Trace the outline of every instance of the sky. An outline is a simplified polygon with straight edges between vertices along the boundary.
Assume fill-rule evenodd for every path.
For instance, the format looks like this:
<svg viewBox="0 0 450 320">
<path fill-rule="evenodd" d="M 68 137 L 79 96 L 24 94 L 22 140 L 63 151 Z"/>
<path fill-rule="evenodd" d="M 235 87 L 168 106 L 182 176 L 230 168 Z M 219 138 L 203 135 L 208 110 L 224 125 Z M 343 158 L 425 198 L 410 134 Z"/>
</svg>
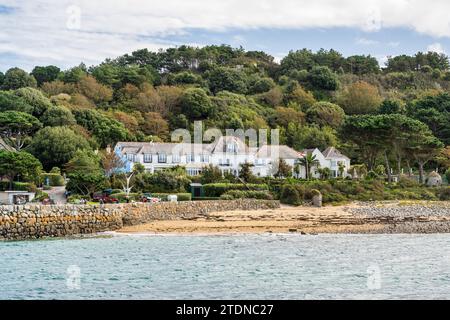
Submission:
<svg viewBox="0 0 450 320">
<path fill-rule="evenodd" d="M 216 0 L 56 0 L 0 0 L 0 71 L 4 72 L 11 67 L 18 67 L 30 71 L 36 66 L 54 65 L 66 69 L 84 62 L 88 66 L 97 64 L 107 58 L 114 58 L 137 49 L 146 48 L 153 51 L 184 44 L 198 46 L 213 44 L 228 44 L 235 47 L 241 46 L 247 50 L 261 50 L 273 55 L 278 62 L 291 50 L 306 48 L 314 50 L 334 48 L 346 56 L 357 54 L 369 54 L 377 58 L 382 66 L 389 56 L 413 54 L 419 51 L 431 51 L 450 53 L 450 0 L 425 1 L 421 0 Z"/>
</svg>

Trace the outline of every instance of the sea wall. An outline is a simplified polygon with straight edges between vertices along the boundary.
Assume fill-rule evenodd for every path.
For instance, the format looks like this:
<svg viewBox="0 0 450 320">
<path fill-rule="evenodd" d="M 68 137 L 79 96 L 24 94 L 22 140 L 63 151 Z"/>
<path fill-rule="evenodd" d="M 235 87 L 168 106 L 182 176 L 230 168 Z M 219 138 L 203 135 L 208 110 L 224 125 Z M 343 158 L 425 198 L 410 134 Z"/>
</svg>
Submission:
<svg viewBox="0 0 450 320">
<path fill-rule="evenodd" d="M 167 202 L 153 204 L 149 203 L 140 203 L 93 205 L 48 205 L 0 206 L 0 239 L 9 240 L 35 239 L 45 237 L 56 237 L 116 230 L 124 226 L 140 224 L 154 220 L 166 220 L 189 219 L 199 216 L 206 215 L 211 212 L 216 212 L 234 210 L 253 210 L 278 208 L 281 204 L 277 201 L 267 200 L 240 199 L 229 201 L 198 201 L 173 203 Z"/>
</svg>

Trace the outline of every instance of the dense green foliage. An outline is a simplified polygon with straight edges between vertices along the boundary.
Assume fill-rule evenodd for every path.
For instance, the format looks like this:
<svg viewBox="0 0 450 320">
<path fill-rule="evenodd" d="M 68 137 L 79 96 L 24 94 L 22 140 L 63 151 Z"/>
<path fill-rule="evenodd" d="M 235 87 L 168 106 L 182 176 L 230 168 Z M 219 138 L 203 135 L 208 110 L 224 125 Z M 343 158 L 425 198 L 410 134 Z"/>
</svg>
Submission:
<svg viewBox="0 0 450 320">
<path fill-rule="evenodd" d="M 184 46 L 153 52 L 143 49 L 88 67 L 83 64 L 62 71 L 56 66 L 36 66 L 30 74 L 18 68 L 12 68 L 0 74 L 0 135 L 6 143 L 30 153 L 40 160 L 47 171 L 56 165 L 66 171 L 66 164 L 75 157 L 77 150 L 92 151 L 112 146 L 119 140 L 142 141 L 168 141 L 172 130 L 179 128 L 193 129 L 193 120 L 204 120 L 204 128 L 235 129 L 280 129 L 280 141 L 295 149 L 336 147 L 351 158 L 353 164 L 362 165 L 379 176 L 375 169 L 382 164 L 385 168 L 385 173 L 418 170 L 423 182 L 426 171 L 438 167 L 442 172 L 450 166 L 450 153 L 441 152 L 442 148 L 450 144 L 450 73 L 448 56 L 431 52 L 391 57 L 384 66 L 380 66 L 374 57 L 362 55 L 346 57 L 334 50 L 320 50 L 316 52 L 306 49 L 291 51 L 278 64 L 271 55 L 258 51 L 250 51 L 225 45 L 217 46 L 213 45 L 200 48 Z M 187 192 L 189 178 L 173 172 L 167 175 L 142 173 L 136 181 L 136 191 L 169 192 Z M 116 159 L 104 157 L 98 161 L 102 171 L 112 178 L 114 169 L 119 166 Z M 228 180 L 219 176 L 217 170 L 209 169 L 201 180 L 207 183 Z M 255 180 L 248 167 L 241 168 L 241 179 L 248 182 Z M 326 178 L 331 174 L 325 170 L 320 170 L 321 177 Z M 91 183 L 101 183 L 91 176 Z M 288 169 L 278 175 L 287 175 Z"/>
</svg>

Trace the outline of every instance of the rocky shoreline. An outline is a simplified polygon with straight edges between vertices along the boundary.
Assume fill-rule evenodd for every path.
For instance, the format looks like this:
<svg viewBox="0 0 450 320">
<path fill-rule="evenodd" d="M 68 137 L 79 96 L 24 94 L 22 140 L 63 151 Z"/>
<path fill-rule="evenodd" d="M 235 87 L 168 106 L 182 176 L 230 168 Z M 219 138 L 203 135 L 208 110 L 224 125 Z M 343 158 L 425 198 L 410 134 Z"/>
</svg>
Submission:
<svg viewBox="0 0 450 320">
<path fill-rule="evenodd" d="M 448 202 L 437 202 L 403 203 L 393 203 L 369 204 L 363 204 L 358 207 L 349 209 L 350 214 L 358 216 L 366 223 L 371 224 L 382 225 L 382 228 L 378 228 L 373 232 L 380 233 L 450 233 L 450 206 Z"/>
</svg>

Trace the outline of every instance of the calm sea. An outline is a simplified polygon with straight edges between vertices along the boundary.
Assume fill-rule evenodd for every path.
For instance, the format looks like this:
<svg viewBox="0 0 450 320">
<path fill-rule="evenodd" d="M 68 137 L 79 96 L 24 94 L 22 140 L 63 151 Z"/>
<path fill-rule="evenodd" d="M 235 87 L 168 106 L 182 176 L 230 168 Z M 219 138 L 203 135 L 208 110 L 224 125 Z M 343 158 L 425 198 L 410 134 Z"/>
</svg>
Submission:
<svg viewBox="0 0 450 320">
<path fill-rule="evenodd" d="M 450 298 L 450 235 L 444 234 L 428 235 L 318 235 L 276 234 L 246 235 L 188 235 L 184 236 L 122 235 L 76 239 L 63 239 L 16 242 L 0 242 L 0 299 L 247 299 L 407 299 L 421 299 Z"/>
</svg>

